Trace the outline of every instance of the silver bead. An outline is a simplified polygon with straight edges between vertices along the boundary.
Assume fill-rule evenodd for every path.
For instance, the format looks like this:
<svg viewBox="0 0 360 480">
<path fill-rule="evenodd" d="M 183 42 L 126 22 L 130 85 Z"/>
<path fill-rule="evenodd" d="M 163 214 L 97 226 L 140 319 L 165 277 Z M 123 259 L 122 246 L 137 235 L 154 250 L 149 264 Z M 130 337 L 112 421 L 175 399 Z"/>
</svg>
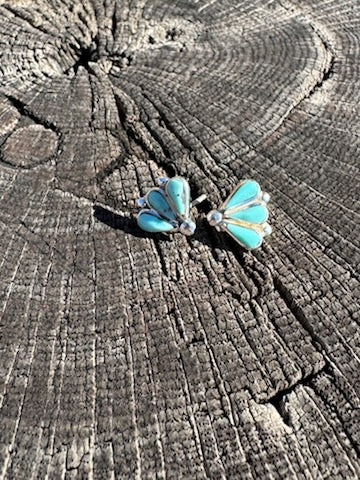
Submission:
<svg viewBox="0 0 360 480">
<path fill-rule="evenodd" d="M 272 231 L 272 227 L 267 223 L 264 224 L 264 229 L 263 227 L 265 235 L 270 235 Z"/>
<path fill-rule="evenodd" d="M 207 216 L 207 219 L 209 223 L 211 226 L 215 226 L 221 222 L 222 220 L 222 215 L 219 211 L 215 210 L 211 210 Z"/>
<path fill-rule="evenodd" d="M 156 179 L 158 186 L 163 186 L 167 183 L 169 179 L 166 177 L 160 177 Z"/>
<path fill-rule="evenodd" d="M 264 192 L 262 196 L 262 200 L 267 203 L 270 201 L 270 195 L 266 192 Z"/>
<path fill-rule="evenodd" d="M 179 228 L 180 232 L 185 235 L 189 236 L 194 234 L 196 228 L 196 224 L 192 221 L 190 220 L 186 220 L 182 222 Z"/>
</svg>

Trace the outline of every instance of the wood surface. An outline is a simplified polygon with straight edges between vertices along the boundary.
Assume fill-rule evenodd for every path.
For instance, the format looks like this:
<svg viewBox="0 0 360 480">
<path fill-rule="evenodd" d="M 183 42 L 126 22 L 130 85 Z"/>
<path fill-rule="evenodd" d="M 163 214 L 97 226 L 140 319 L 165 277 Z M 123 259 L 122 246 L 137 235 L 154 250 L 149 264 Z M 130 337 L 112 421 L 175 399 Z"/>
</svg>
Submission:
<svg viewBox="0 0 360 480">
<path fill-rule="evenodd" d="M 358 0 L 35 0 L 0 0 L 0 479 L 358 479 L 360 475 L 359 448 L 359 292 L 360 4 Z M 259 251 L 246 253 L 229 237 L 209 226 L 205 218 L 242 178 L 255 178 L 271 196 L 271 222 L 274 232 Z M 178 174 L 189 179 L 193 198 L 205 192 L 209 199 L 196 209 L 197 231 L 193 237 L 144 234 L 136 225 L 137 199 L 155 184 L 156 177 Z"/>
</svg>

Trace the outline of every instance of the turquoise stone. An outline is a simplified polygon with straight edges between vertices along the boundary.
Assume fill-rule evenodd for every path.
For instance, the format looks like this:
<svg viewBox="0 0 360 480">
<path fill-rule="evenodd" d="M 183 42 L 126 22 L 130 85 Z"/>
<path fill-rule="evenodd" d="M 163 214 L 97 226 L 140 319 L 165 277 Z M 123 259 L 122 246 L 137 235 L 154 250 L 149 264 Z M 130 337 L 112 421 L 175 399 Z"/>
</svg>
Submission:
<svg viewBox="0 0 360 480">
<path fill-rule="evenodd" d="M 137 218 L 137 222 L 140 228 L 146 231 L 151 232 L 167 232 L 173 230 L 174 226 L 165 220 L 164 220 L 147 210 L 142 210 Z"/>
<path fill-rule="evenodd" d="M 166 192 L 168 196 L 173 204 L 176 211 L 180 216 L 189 217 L 190 197 L 190 191 L 188 183 L 185 179 L 179 177 L 175 177 L 170 179 L 166 185 Z"/>
<path fill-rule="evenodd" d="M 261 224 L 267 220 L 268 216 L 268 211 L 266 206 L 260 204 L 256 204 L 249 207 L 231 214 L 230 217 L 231 218 L 242 220 L 250 223 Z"/>
<path fill-rule="evenodd" d="M 233 194 L 227 203 L 225 207 L 227 209 L 234 206 L 245 203 L 254 199 L 260 192 L 260 186 L 256 181 L 252 180 L 246 180 Z"/>
<path fill-rule="evenodd" d="M 256 248 L 262 243 L 262 239 L 261 235 L 254 230 L 236 225 L 232 224 L 226 223 L 226 226 L 229 232 L 243 245 L 247 248 L 251 249 Z"/>
<path fill-rule="evenodd" d="M 163 218 L 170 220 L 176 220 L 176 216 L 172 210 L 163 192 L 158 189 L 154 189 L 149 192 L 146 197 L 147 204 L 153 209 L 159 213 Z"/>
</svg>

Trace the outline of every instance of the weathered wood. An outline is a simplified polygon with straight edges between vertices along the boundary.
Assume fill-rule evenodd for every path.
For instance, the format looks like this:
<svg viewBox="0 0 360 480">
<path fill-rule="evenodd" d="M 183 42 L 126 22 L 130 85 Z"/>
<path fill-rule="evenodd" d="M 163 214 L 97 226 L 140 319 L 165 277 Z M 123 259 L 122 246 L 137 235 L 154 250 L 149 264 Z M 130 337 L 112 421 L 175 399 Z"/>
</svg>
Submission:
<svg viewBox="0 0 360 480">
<path fill-rule="evenodd" d="M 78 0 L 0 0 L 0 252 L 1 423 L 0 478 L 109 478 L 359 479 L 359 265 L 359 44 L 360 4 L 355 0 L 152 1 Z M 204 214 L 221 201 L 241 178 L 254 177 L 272 196 L 273 236 L 258 252 L 245 253 L 230 239 L 208 226 Z M 176 173 L 189 178 L 193 196 L 206 192 L 209 200 L 198 207 L 198 228 L 194 237 L 146 235 L 135 226 L 136 201 L 159 177 Z"/>
</svg>

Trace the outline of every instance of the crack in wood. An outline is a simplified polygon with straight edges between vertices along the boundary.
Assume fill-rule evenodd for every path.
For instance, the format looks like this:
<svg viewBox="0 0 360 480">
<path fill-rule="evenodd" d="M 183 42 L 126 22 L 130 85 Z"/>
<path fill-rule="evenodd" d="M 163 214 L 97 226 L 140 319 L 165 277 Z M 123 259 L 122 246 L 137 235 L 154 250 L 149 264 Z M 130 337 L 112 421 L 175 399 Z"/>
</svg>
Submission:
<svg viewBox="0 0 360 480">
<path fill-rule="evenodd" d="M 98 46 L 99 41 L 97 36 L 95 36 L 92 41 L 90 45 L 82 47 L 81 49 L 76 49 L 77 60 L 71 68 L 75 74 L 77 73 L 79 68 L 82 67 L 90 73 L 94 73 L 90 65 L 91 62 L 96 62 L 100 59 L 99 55 Z"/>
<path fill-rule="evenodd" d="M 263 404 L 271 403 L 278 412 L 280 416 L 283 420 L 285 424 L 291 427 L 293 426 L 291 422 L 289 413 L 286 408 L 287 397 L 293 392 L 300 386 L 307 386 L 311 385 L 312 380 L 316 379 L 321 373 L 330 373 L 330 366 L 327 362 L 323 367 L 318 369 L 317 371 L 303 377 L 299 380 L 293 384 L 286 388 L 279 391 L 274 395 L 264 400 L 257 402 Z"/>
<path fill-rule="evenodd" d="M 330 42 L 326 37 L 321 31 L 315 24 L 310 22 L 309 25 L 310 27 L 318 37 L 321 41 L 323 46 L 329 57 L 327 64 L 324 68 L 321 78 L 317 82 L 311 90 L 306 96 L 305 98 L 309 98 L 318 90 L 323 87 L 324 83 L 328 80 L 334 75 L 335 71 L 336 58 L 335 51 Z"/>
<path fill-rule="evenodd" d="M 41 118 L 35 114 L 27 107 L 25 103 L 11 95 L 5 94 L 5 96 L 9 101 L 19 112 L 23 116 L 27 117 L 36 123 L 42 125 L 46 128 L 51 130 L 55 133 L 61 138 L 61 132 L 54 124 L 43 118 Z"/>
<path fill-rule="evenodd" d="M 316 334 L 310 322 L 300 306 L 296 304 L 293 296 L 290 291 L 278 276 L 274 276 L 273 280 L 275 288 L 276 288 L 290 311 L 309 335 L 312 343 L 316 350 L 317 350 L 321 353 L 326 354 L 328 351 L 328 347 L 326 343 L 320 336 Z"/>
<path fill-rule="evenodd" d="M 314 33 L 320 40 L 325 52 L 328 56 L 327 61 L 319 78 L 309 91 L 305 92 L 301 98 L 289 109 L 281 119 L 276 127 L 269 132 L 268 134 L 261 138 L 249 148 L 255 152 L 256 152 L 256 148 L 267 143 L 269 138 L 273 137 L 274 134 L 280 130 L 285 123 L 302 103 L 320 89 L 328 79 L 332 77 L 335 71 L 334 68 L 336 61 L 335 53 L 334 49 L 331 45 L 330 41 L 326 38 L 325 34 L 321 33 L 320 29 L 315 26 L 315 24 L 309 21 L 308 24 Z"/>
</svg>

